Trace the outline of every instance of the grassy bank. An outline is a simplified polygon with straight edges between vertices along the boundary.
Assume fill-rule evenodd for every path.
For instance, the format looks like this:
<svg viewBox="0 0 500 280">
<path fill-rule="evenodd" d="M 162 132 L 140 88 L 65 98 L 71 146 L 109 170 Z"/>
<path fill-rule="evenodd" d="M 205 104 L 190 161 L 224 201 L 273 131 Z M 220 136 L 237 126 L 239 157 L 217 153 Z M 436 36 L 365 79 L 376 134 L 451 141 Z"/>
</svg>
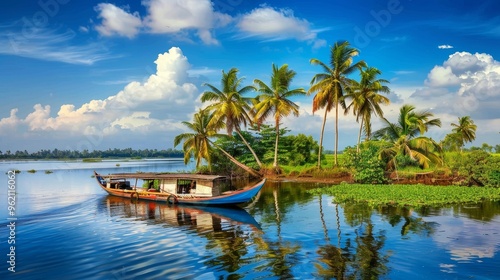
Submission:
<svg viewBox="0 0 500 280">
<path fill-rule="evenodd" d="M 334 203 L 366 203 L 373 206 L 380 205 L 420 206 L 440 206 L 455 203 L 476 203 L 486 199 L 495 201 L 500 200 L 500 188 L 494 188 L 469 187 L 451 186 L 406 185 L 372 185 L 350 184 L 342 184 L 325 188 L 320 188 L 308 191 L 314 194 L 326 194 L 334 196 Z"/>
</svg>

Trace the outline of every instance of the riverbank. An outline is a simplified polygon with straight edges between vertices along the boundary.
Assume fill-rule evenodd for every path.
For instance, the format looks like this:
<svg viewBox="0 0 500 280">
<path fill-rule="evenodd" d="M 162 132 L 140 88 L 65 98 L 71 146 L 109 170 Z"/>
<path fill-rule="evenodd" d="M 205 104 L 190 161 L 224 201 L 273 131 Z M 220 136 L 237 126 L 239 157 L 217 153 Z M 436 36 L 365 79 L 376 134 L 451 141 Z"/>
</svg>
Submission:
<svg viewBox="0 0 500 280">
<path fill-rule="evenodd" d="M 440 175 L 435 174 L 432 172 L 428 172 L 424 173 L 416 173 L 411 175 L 399 176 L 394 173 L 389 174 L 389 184 L 419 184 L 440 186 L 451 185 L 458 182 L 462 179 L 456 176 Z M 339 184 L 343 182 L 354 184 L 355 182 L 351 175 L 344 175 L 336 177 L 318 177 L 310 175 L 294 175 L 272 174 L 266 174 L 265 176 L 268 180 L 282 182 L 290 181 L 297 182 L 317 183 L 334 184 Z"/>
</svg>

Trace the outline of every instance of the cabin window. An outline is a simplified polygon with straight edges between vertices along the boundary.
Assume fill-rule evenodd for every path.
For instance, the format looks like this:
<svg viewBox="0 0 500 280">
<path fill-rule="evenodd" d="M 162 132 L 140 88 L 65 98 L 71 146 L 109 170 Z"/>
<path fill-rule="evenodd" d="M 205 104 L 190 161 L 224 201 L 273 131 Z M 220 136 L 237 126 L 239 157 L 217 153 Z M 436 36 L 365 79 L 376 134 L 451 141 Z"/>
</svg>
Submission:
<svg viewBox="0 0 500 280">
<path fill-rule="evenodd" d="M 196 189 L 196 181 L 194 180 L 183 179 L 179 179 L 177 182 L 177 193 L 184 194 L 190 193 L 194 193 Z"/>
</svg>

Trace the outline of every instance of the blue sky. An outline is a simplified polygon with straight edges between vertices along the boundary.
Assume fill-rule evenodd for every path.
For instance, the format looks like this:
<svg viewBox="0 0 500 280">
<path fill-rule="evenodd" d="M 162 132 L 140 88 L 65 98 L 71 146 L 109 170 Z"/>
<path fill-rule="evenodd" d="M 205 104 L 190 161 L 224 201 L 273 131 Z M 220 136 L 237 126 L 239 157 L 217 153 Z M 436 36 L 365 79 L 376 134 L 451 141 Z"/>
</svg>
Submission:
<svg viewBox="0 0 500 280">
<path fill-rule="evenodd" d="M 181 121 L 191 121 L 193 113 L 205 105 L 199 101 L 200 94 L 207 89 L 203 83 L 219 86 L 221 71 L 236 67 L 249 85 L 257 78 L 268 82 L 272 63 L 279 65 L 286 64 L 298 73 L 292 86 L 308 89 L 310 80 L 321 69 L 308 63 L 312 57 L 328 62 L 329 49 L 336 41 L 346 40 L 361 51 L 357 58 L 382 71 L 382 78 L 389 80 L 391 104 L 384 108 L 386 119 L 394 121 L 402 104 L 413 104 L 420 110 L 429 110 L 442 120 L 442 128 L 427 132 L 435 140 L 442 140 L 461 116 L 470 116 L 478 126 L 477 139 L 471 145 L 478 146 L 485 142 L 493 146 L 500 143 L 500 2 L 495 0 L 483 1 L 460 0 L 450 1 L 385 0 L 381 1 L 322 1 L 168 0 L 114 1 L 110 2 L 63 0 L 16 1 L 2 1 L 0 12 L 0 150 L 78 149 L 101 150 L 110 148 L 159 149 L 173 148 L 173 137 L 185 131 Z M 282 123 L 295 134 L 302 133 L 319 139 L 322 111 L 312 114 L 312 95 L 293 99 L 301 108 L 300 117 L 287 117 Z M 355 144 L 358 126 L 352 115 L 339 118 L 339 148 Z M 324 146 L 328 149 L 334 148 L 334 114 L 330 114 L 326 126 Z M 374 129 L 380 128 L 380 122 L 374 121 Z"/>
</svg>

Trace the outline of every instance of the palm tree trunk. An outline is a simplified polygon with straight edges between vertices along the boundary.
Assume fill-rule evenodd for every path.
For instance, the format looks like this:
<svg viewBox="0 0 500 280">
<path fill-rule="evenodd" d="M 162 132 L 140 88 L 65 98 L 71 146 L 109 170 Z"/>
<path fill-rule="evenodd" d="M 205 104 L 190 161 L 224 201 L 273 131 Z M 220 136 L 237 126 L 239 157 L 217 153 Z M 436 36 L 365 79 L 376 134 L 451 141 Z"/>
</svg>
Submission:
<svg viewBox="0 0 500 280">
<path fill-rule="evenodd" d="M 255 152 L 243 136 L 240 131 L 239 128 L 236 128 L 236 131 L 237 133 L 248 148 L 253 155 L 259 167 L 262 168 L 262 164 Z"/>
<path fill-rule="evenodd" d="M 338 101 L 335 108 L 336 108 L 335 129 L 335 143 L 334 160 L 334 167 L 337 167 L 338 165 L 337 155 L 338 147 L 338 108 L 339 104 Z"/>
<path fill-rule="evenodd" d="M 360 151 L 360 142 L 362 130 L 364 122 L 364 118 L 361 118 L 361 122 L 358 136 L 357 147 L 357 153 L 361 152 Z"/>
<path fill-rule="evenodd" d="M 257 178 L 263 177 L 258 173 L 258 172 L 251 168 L 245 165 L 237 160 L 227 152 L 223 149 L 211 142 L 213 146 L 220 150 L 223 154 L 227 156 L 233 163 L 247 172 L 253 176 Z"/>
<path fill-rule="evenodd" d="M 276 169 L 278 166 L 278 152 L 279 134 L 279 120 L 277 117 L 276 122 L 276 136 L 275 147 L 275 151 L 273 167 Z"/>
<path fill-rule="evenodd" d="M 325 108 L 325 112 L 322 125 L 320 137 L 320 140 L 318 154 L 318 168 L 321 168 L 321 158 L 323 142 L 324 130 L 326 122 L 326 119 L 328 111 Z"/>
</svg>

